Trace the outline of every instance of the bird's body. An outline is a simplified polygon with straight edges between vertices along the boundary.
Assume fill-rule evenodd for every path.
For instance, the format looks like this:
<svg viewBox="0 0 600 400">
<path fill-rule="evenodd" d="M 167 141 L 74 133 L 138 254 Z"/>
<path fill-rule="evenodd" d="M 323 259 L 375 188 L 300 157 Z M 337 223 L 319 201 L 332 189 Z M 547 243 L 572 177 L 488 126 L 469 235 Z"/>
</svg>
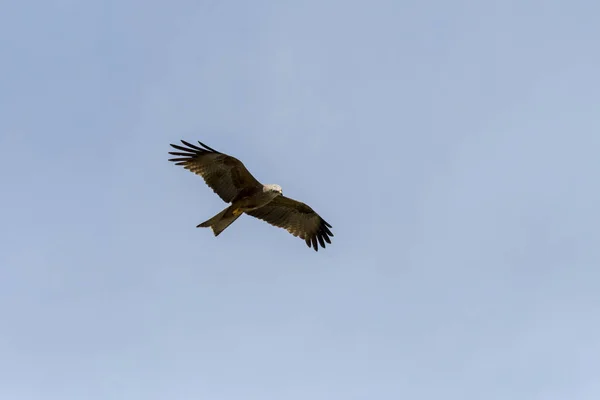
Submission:
<svg viewBox="0 0 600 400">
<path fill-rule="evenodd" d="M 172 147 L 180 151 L 168 153 L 179 157 L 169 160 L 203 177 L 208 186 L 223 200 L 231 205 L 210 219 L 198 225 L 197 227 L 210 227 L 216 237 L 244 213 L 263 220 L 271 224 L 285 229 L 293 235 L 304 239 L 307 245 L 317 251 L 319 246 L 325 248 L 325 242 L 331 243 L 330 237 L 334 237 L 329 229 L 331 225 L 326 222 L 311 208 L 305 204 L 283 196 L 281 187 L 275 184 L 263 185 L 251 175 L 242 162 L 231 156 L 219 152 L 199 142 L 202 148 L 181 140 L 186 147 L 171 144 Z"/>
<path fill-rule="evenodd" d="M 246 192 L 241 192 L 239 196 L 232 201 L 232 205 L 237 209 L 244 211 L 252 211 L 264 206 L 280 195 L 282 195 L 281 187 L 277 185 L 266 185 L 261 188 Z"/>
</svg>

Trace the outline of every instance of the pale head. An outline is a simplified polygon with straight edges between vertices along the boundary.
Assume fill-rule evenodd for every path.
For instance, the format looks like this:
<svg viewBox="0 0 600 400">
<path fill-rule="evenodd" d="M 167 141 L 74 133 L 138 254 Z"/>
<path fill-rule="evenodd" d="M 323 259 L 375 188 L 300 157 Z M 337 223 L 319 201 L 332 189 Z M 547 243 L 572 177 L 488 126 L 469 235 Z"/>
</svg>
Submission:
<svg viewBox="0 0 600 400">
<path fill-rule="evenodd" d="M 263 191 L 266 192 L 276 193 L 280 195 L 282 195 L 282 187 L 276 184 L 268 184 L 263 186 Z"/>
</svg>

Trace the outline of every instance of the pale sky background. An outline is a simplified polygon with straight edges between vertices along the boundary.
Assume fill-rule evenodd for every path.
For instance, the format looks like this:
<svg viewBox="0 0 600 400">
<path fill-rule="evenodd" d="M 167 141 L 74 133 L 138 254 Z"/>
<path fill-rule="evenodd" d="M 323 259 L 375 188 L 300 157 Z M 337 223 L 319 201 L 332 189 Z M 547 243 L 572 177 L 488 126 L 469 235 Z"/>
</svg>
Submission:
<svg viewBox="0 0 600 400">
<path fill-rule="evenodd" d="M 600 396 L 600 3 L 596 1 L 195 1 L 9 1 L 0 5 L 0 399 L 59 399 L 347 400 L 351 399 L 598 400 Z M 307 202 L 333 225 L 334 243 L 317 253 L 284 231 L 245 215 L 218 237 L 195 226 L 226 207 L 199 178 L 167 161 L 170 142 L 198 140 L 242 159 L 260 181 L 281 184 L 286 195 Z"/>
</svg>

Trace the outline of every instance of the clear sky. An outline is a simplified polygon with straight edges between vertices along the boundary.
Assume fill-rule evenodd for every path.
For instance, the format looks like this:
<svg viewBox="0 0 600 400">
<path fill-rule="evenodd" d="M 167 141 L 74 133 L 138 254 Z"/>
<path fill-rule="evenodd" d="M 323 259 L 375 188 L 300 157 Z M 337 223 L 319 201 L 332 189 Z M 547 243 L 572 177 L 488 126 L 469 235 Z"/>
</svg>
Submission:
<svg viewBox="0 0 600 400">
<path fill-rule="evenodd" d="M 600 22 L 600 2 L 590 0 L 474 1 L 259 1 L 26 0 L 0 2 L 0 398 L 10 400 L 153 399 L 265 400 L 438 399 L 477 400 L 572 400 L 600 398 Z M 299 239 L 245 215 L 218 237 L 194 227 L 226 206 L 198 177 L 167 161 L 170 142 L 198 140 L 241 159 L 261 182 L 281 184 L 286 195 L 308 203 L 333 225 L 334 243 L 316 254 Z"/>
</svg>

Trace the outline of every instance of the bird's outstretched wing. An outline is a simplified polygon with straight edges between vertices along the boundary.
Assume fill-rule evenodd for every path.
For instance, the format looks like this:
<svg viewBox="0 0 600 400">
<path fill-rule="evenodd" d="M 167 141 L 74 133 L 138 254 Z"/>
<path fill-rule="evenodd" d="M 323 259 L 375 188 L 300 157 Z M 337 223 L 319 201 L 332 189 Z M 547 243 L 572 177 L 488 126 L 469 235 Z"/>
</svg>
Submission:
<svg viewBox="0 0 600 400">
<path fill-rule="evenodd" d="M 301 202 L 282 196 L 278 196 L 268 204 L 258 209 L 246 212 L 247 214 L 265 221 L 272 225 L 283 228 L 293 235 L 305 240 L 307 246 L 312 247 L 318 252 L 319 244 L 324 248 L 326 247 L 325 242 L 331 244 L 330 237 L 334 236 L 330 230 L 332 226 L 324 220 L 309 206 Z"/>
<path fill-rule="evenodd" d="M 169 154 L 179 157 L 169 160 L 202 177 L 208 186 L 224 201 L 228 203 L 232 201 L 242 190 L 248 191 L 253 189 L 262 190 L 262 184 L 252 176 L 243 163 L 234 157 L 221 153 L 198 141 L 202 148 L 182 140 L 181 141 L 186 147 L 172 144 L 170 145 L 181 152 L 169 152 Z"/>
</svg>

